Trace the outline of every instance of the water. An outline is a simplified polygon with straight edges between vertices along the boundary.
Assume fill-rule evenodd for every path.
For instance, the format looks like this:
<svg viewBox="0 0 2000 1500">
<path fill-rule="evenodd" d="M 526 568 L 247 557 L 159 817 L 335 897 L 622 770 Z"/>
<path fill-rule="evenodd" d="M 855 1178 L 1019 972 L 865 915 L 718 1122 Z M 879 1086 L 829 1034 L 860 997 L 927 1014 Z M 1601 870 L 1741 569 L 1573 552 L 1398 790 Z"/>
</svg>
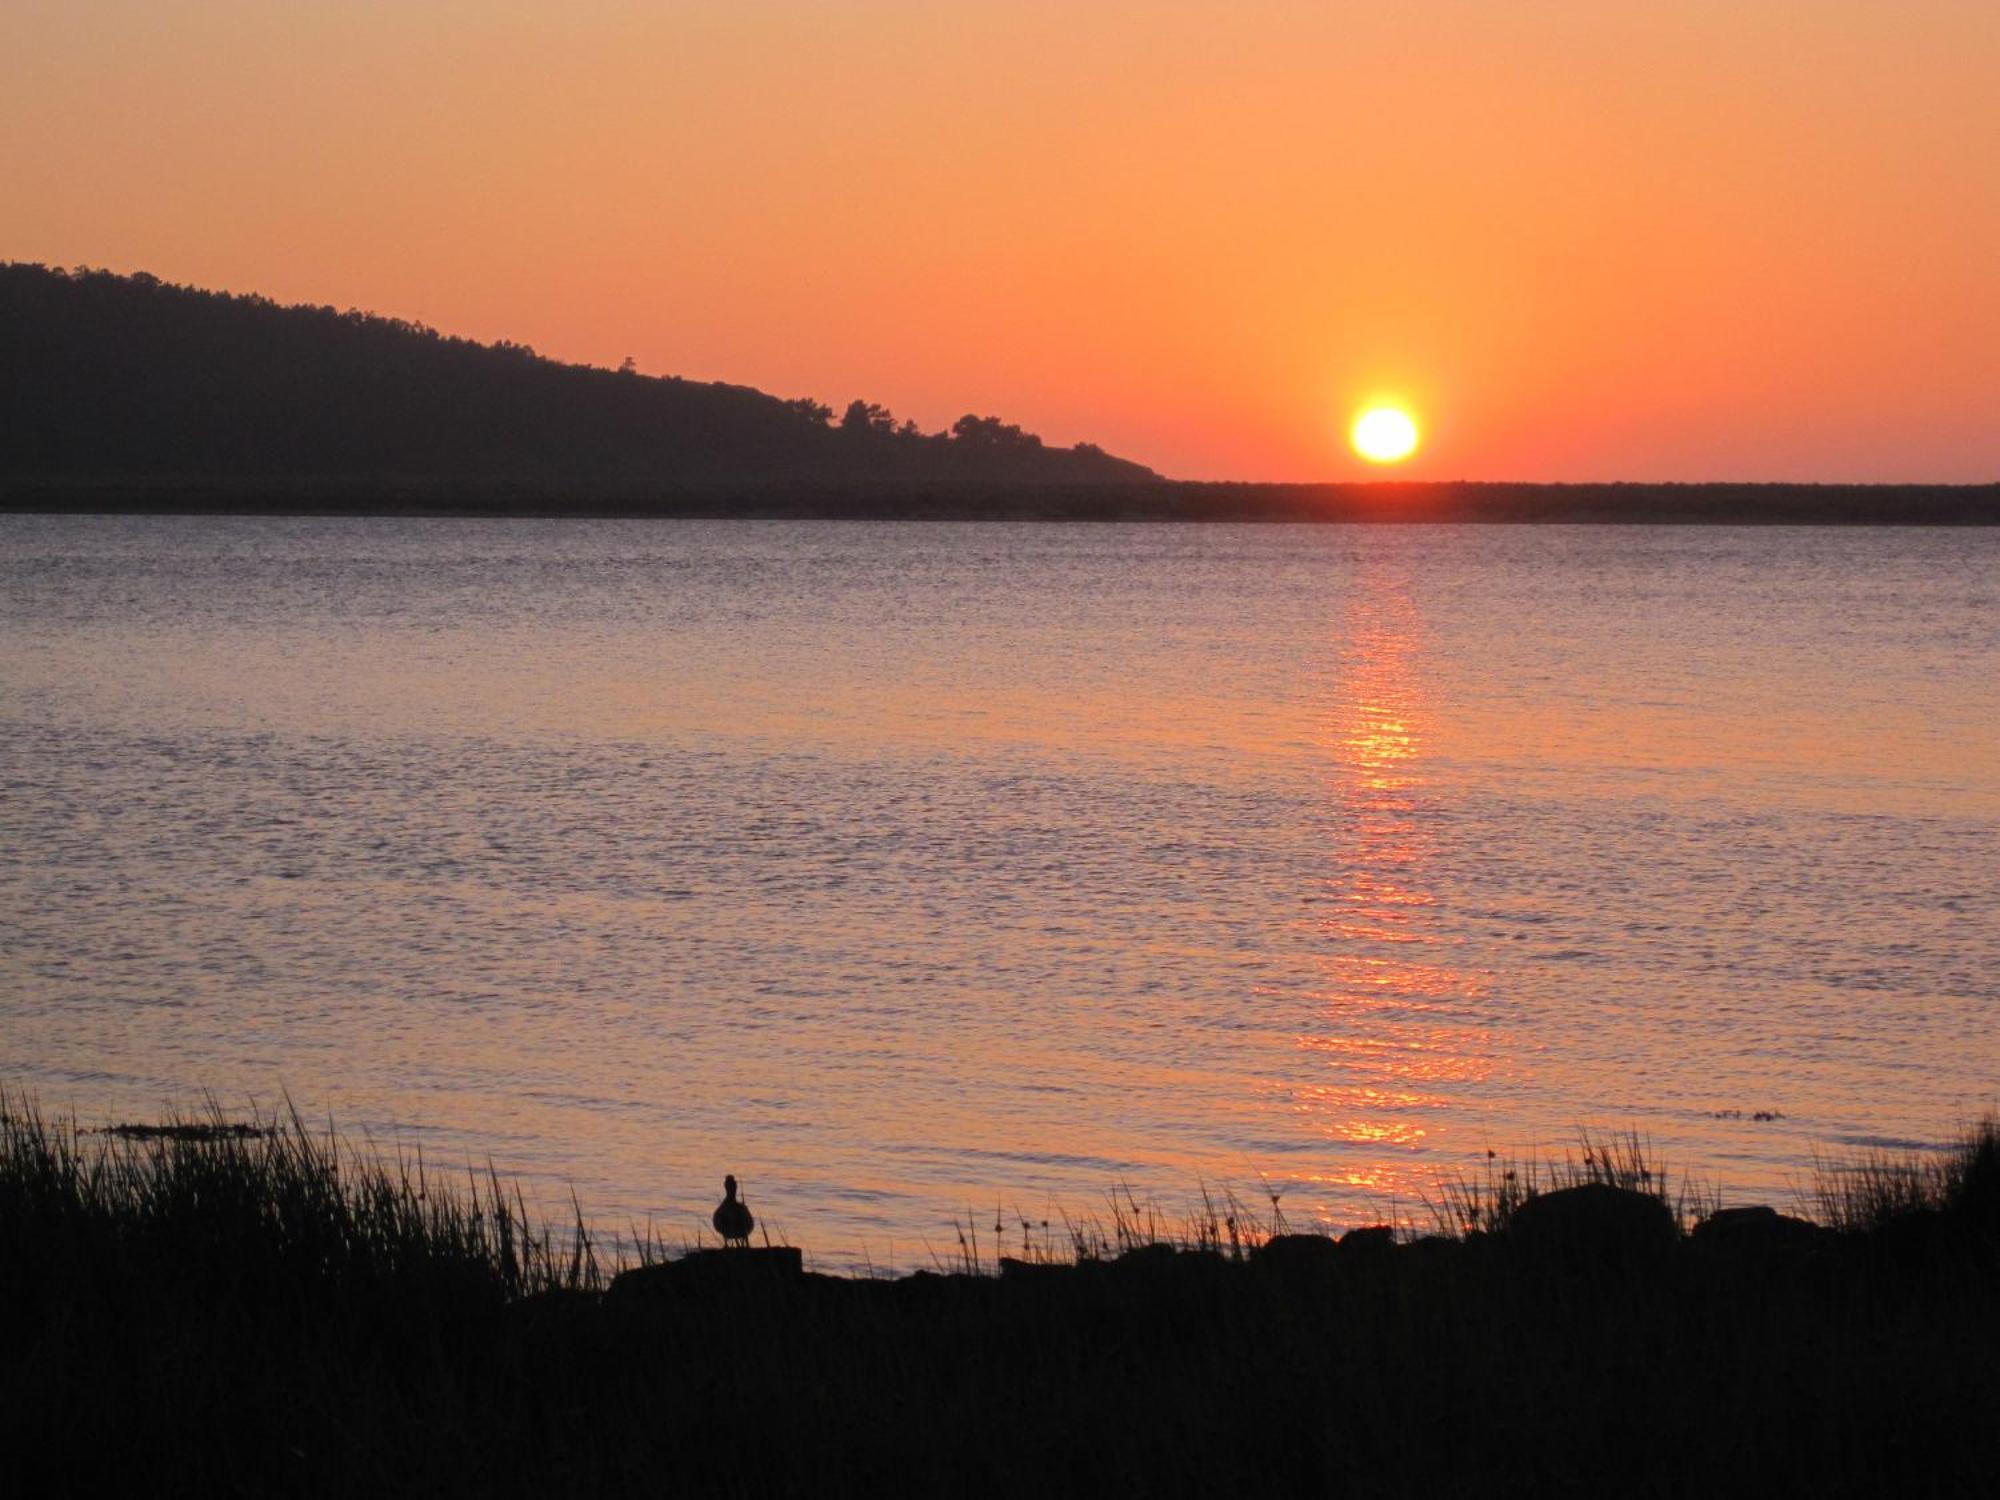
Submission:
<svg viewBox="0 0 2000 1500">
<path fill-rule="evenodd" d="M 1174 1210 L 1205 1183 L 1257 1201 L 1269 1185 L 1295 1225 L 1422 1213 L 1418 1195 L 1491 1149 L 1562 1151 L 1580 1124 L 1635 1129 L 1738 1199 L 1786 1199 L 1819 1152 L 1936 1139 L 2000 1097 L 2000 534 L 1917 530 L 1005 526 L 0 517 L 0 1077 L 86 1119 L 150 1118 L 209 1092 L 230 1109 L 280 1100 L 448 1162 L 494 1162 L 554 1205 L 572 1188 L 593 1218 L 693 1237 L 730 1169 L 766 1222 L 831 1265 L 926 1265 L 960 1218 L 1092 1212 L 1120 1182 Z"/>
</svg>

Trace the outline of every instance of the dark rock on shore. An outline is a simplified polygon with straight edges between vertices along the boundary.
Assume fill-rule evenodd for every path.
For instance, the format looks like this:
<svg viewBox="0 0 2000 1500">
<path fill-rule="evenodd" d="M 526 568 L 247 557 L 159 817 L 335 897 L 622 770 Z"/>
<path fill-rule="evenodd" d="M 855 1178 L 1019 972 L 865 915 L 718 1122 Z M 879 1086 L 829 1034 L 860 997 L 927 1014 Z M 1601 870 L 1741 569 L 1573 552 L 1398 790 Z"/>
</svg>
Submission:
<svg viewBox="0 0 2000 1500">
<path fill-rule="evenodd" d="M 1793 1256 L 1814 1251 L 1826 1241 L 1830 1232 L 1808 1221 L 1779 1213 L 1767 1205 L 1721 1209 L 1694 1227 L 1690 1242 L 1701 1251 L 1747 1257 Z"/>
<path fill-rule="evenodd" d="M 1046 1282 L 1059 1279 L 1074 1270 L 1073 1264 L 1064 1262 L 1028 1261 L 1002 1255 L 997 1262 L 1002 1282 Z"/>
<path fill-rule="evenodd" d="M 626 1270 L 611 1281 L 609 1295 L 619 1298 L 658 1296 L 705 1296 L 799 1284 L 804 1278 L 802 1250 L 789 1246 L 740 1249 L 693 1251 L 679 1259 Z"/>
<path fill-rule="evenodd" d="M 1146 1295 L 1164 1294 L 1179 1295 L 1216 1286 L 1231 1268 L 1231 1263 L 1215 1251 L 1204 1249 L 1182 1249 L 1165 1243 L 1131 1248 L 1113 1260 L 1082 1263 L 1086 1275 L 1125 1291 Z"/>
<path fill-rule="evenodd" d="M 1572 1267 L 1622 1266 L 1668 1254 L 1680 1236 L 1672 1212 L 1655 1196 L 1594 1182 L 1529 1197 L 1513 1214 L 1503 1235 L 1519 1251 L 1556 1260 Z"/>
<path fill-rule="evenodd" d="M 1338 1247 L 1344 1259 L 1358 1256 L 1378 1257 L 1395 1249 L 1397 1244 L 1394 1227 L 1386 1225 L 1375 1225 L 1351 1229 L 1339 1236 Z"/>
<path fill-rule="evenodd" d="M 1252 1264 L 1260 1268 L 1288 1275 L 1328 1274 L 1339 1258 L 1333 1238 L 1318 1234 L 1290 1234 L 1275 1236 L 1254 1250 L 1251 1257 Z"/>
</svg>

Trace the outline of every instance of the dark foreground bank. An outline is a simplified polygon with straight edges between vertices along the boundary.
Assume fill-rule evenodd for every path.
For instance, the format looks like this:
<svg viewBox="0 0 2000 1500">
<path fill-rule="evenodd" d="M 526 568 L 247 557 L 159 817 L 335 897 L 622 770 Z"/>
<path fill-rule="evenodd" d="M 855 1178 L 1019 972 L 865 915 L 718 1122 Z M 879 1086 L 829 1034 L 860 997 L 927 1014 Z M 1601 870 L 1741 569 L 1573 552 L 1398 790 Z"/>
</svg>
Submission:
<svg viewBox="0 0 2000 1500">
<path fill-rule="evenodd" d="M 493 1180 L 448 1187 L 416 1165 L 344 1157 L 293 1124 L 271 1135 L 188 1130 L 115 1139 L 45 1126 L 15 1103 L 0 1128 L 0 1416 L 16 1492 L 275 1493 L 1102 1494 L 1477 1492 L 1508 1494 L 1968 1494 L 1986 1492 L 2000 1455 L 2000 1140 L 1990 1125 L 1949 1158 L 1828 1175 L 1816 1223 L 1762 1211 L 1708 1217 L 1689 1232 L 1657 1176 L 1631 1156 L 1596 1154 L 1532 1197 L 1504 1172 L 1447 1196 L 1438 1213 L 1454 1232 L 1403 1244 L 1383 1231 L 1233 1245 L 1218 1222 L 1188 1239 L 1074 1264 L 1006 1262 L 999 1275 L 925 1274 L 876 1283 L 808 1275 L 788 1250 L 717 1252 L 607 1275 L 585 1237 L 536 1229 Z"/>
</svg>

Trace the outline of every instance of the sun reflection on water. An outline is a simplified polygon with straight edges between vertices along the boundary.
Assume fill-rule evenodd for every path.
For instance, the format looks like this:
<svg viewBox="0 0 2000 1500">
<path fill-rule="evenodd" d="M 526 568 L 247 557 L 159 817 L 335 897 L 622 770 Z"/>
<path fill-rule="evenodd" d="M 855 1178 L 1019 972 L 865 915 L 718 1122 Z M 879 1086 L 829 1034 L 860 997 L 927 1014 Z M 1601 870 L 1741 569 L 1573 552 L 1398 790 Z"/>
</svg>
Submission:
<svg viewBox="0 0 2000 1500">
<path fill-rule="evenodd" d="M 1486 975 L 1455 960 L 1460 938 L 1447 931 L 1439 906 L 1435 818 L 1440 810 L 1424 758 L 1431 717 L 1422 665 L 1422 620 L 1402 581 L 1379 577 L 1354 595 L 1343 623 L 1321 739 L 1330 762 L 1325 878 L 1310 907 L 1316 1026 L 1294 1037 L 1295 1048 L 1320 1064 L 1290 1090 L 1292 1109 L 1337 1150 L 1336 1169 L 1299 1174 L 1297 1181 L 1345 1198 L 1359 1193 L 1409 1199 L 1432 1188 L 1436 1175 L 1423 1156 L 1441 1143 L 1458 1100 L 1494 1075 L 1492 1035 L 1477 1009 L 1490 992 Z"/>
</svg>

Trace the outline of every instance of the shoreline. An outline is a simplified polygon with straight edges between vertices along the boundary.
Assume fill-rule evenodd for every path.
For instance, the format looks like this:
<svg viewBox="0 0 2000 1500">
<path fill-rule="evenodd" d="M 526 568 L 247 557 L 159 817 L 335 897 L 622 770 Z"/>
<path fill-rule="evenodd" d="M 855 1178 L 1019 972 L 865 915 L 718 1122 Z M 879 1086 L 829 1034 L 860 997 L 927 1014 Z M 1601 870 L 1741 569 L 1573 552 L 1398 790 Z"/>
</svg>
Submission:
<svg viewBox="0 0 2000 1500">
<path fill-rule="evenodd" d="M 246 479 L 167 478 L 39 479 L 0 479 L 0 513 L 78 515 L 632 519 L 1367 524 L 1822 526 L 2000 526 L 2000 484 L 1953 485 L 1728 483 L 1674 484 L 1551 484 L 1467 483 L 1247 484 L 1183 481 L 1053 486 L 920 486 L 708 485 L 480 478 Z"/>
<path fill-rule="evenodd" d="M 26 1473 L 48 1460 L 68 1491 L 561 1495 L 668 1488 L 692 1494 L 1211 1493 L 1223 1486 L 1287 1493 L 1435 1492 L 1473 1486 L 1499 1494 L 1978 1493 L 1999 1460 L 2000 1127 L 1987 1120 L 1940 1160 L 1870 1157 L 1821 1182 L 1821 1225 L 1759 1209 L 1704 1212 L 1626 1137 L 1524 1179 L 1505 1164 L 1445 1195 L 1439 1233 L 1402 1243 L 1387 1229 L 1266 1237 L 1215 1215 L 1190 1238 L 1164 1241 L 1143 1217 L 1119 1222 L 1101 1254 L 1000 1259 L 993 1275 L 973 1243 L 958 1266 L 886 1280 L 807 1274 L 794 1247 L 710 1250 L 605 1274 L 580 1215 L 570 1236 L 527 1220 L 503 1180 L 426 1177 L 421 1162 L 352 1154 L 293 1119 L 243 1131 L 219 1119 L 84 1139 L 7 1098 L 0 1128 L 0 1422 Z"/>
</svg>

